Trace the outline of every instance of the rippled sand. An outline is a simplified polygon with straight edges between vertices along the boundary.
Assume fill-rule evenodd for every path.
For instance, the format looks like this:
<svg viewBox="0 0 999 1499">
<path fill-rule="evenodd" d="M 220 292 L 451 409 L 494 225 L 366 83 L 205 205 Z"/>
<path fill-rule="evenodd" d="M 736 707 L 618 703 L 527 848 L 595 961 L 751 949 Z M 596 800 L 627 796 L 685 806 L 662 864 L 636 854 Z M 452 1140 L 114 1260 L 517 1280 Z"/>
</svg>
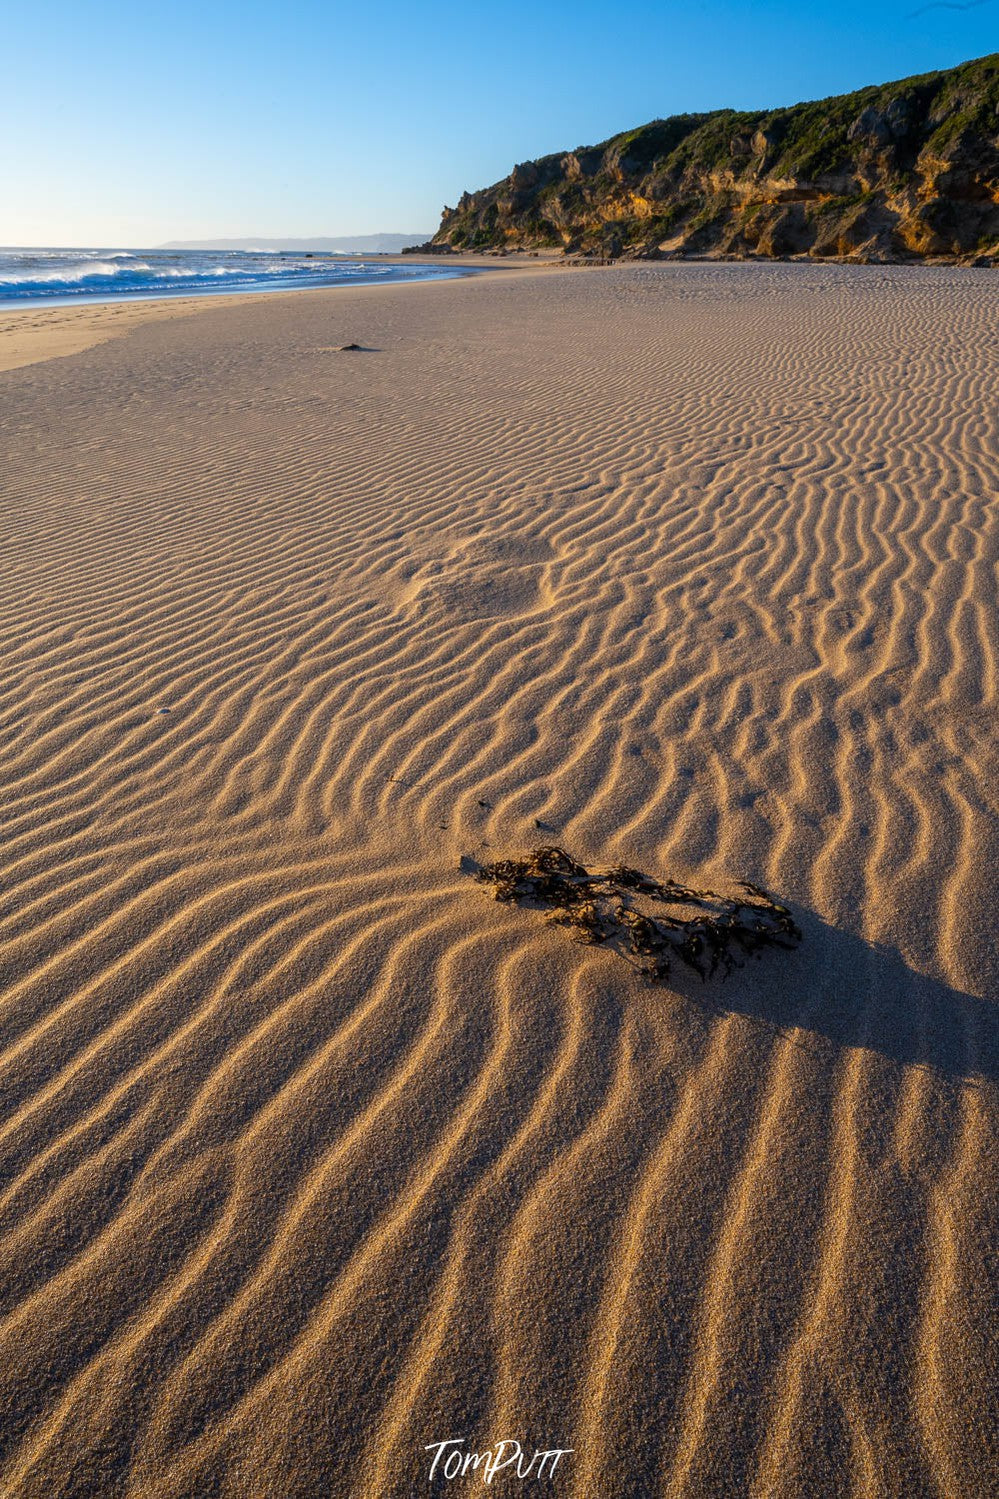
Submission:
<svg viewBox="0 0 999 1499">
<path fill-rule="evenodd" d="M 981 1499 L 994 1481 L 997 1080 L 995 649 L 997 318 L 991 273 L 937 269 L 670 265 L 493 275 L 469 281 L 274 297 L 138 321 L 125 338 L 0 375 L 4 839 L 0 886 L 0 1420 L 3 1499 L 383 1496 L 478 1491 L 481 1477 L 429 1488 L 429 1442 L 572 1448 L 547 1490 L 569 1496 L 893 1496 Z M 532 911 L 498 905 L 458 865 L 546 841 L 598 865 L 617 860 L 720 888 L 750 878 L 789 902 L 806 935 L 797 954 L 771 954 L 723 984 L 650 988 L 614 953 L 576 946 Z M 539 1490 L 498 1476 L 494 1492 Z"/>
</svg>

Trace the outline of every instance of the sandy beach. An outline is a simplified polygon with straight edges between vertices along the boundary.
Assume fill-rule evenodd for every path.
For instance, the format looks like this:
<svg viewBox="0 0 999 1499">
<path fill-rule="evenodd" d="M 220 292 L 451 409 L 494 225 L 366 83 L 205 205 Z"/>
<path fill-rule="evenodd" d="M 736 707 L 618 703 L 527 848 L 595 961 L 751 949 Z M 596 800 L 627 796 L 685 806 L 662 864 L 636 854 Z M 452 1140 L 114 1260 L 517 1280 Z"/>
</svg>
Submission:
<svg viewBox="0 0 999 1499">
<path fill-rule="evenodd" d="M 498 1472 L 490 1490 L 604 1499 L 841 1496 L 983 1499 L 995 1483 L 997 1176 L 999 1137 L 996 752 L 997 366 L 994 272 L 927 267 L 663 263 L 586 269 L 518 268 L 453 281 L 134 306 L 0 315 L 4 670 L 0 690 L 3 854 L 0 876 L 0 1488 L 5 1499 L 380 1499 L 484 1489 L 481 1467 L 451 1480 L 432 1450 L 567 1451 L 549 1477 Z M 532 909 L 496 902 L 469 869 L 541 844 L 726 891 L 748 879 L 789 904 L 803 942 L 706 984 L 685 969 L 653 986 L 617 952 L 577 944 Z"/>
</svg>

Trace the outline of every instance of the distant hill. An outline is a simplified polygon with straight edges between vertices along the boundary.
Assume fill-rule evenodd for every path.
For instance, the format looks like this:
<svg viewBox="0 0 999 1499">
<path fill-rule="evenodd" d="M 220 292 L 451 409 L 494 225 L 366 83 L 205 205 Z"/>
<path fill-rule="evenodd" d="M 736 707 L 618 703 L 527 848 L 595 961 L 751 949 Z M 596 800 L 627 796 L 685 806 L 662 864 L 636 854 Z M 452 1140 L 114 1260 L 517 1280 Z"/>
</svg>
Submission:
<svg viewBox="0 0 999 1499">
<path fill-rule="evenodd" d="M 921 258 L 999 262 L 999 53 L 946 70 L 778 110 L 741 112 L 729 109 L 657 120 L 595 145 L 517 165 L 506 179 L 481 191 L 464 194 L 455 208 L 446 208 L 432 247 L 482 250 L 551 248 L 590 255 L 644 257 L 684 255 L 851 257 L 878 260 Z"/>
<path fill-rule="evenodd" d="M 334 237 L 276 239 L 265 236 L 235 239 L 212 239 L 170 242 L 158 248 L 166 249 L 217 250 L 228 251 L 324 251 L 330 253 L 399 253 L 405 248 L 426 240 L 429 235 L 424 231 L 411 234 L 391 233 Z"/>
</svg>

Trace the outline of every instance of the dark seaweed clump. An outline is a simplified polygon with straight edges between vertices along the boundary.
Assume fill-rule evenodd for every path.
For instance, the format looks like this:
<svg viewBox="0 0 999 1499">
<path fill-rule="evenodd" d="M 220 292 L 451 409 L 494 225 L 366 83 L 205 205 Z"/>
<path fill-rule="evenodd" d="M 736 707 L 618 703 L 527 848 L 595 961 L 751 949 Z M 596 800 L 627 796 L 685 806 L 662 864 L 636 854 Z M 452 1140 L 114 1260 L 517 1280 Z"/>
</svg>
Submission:
<svg viewBox="0 0 999 1499">
<path fill-rule="evenodd" d="M 576 940 L 588 944 L 608 944 L 634 957 L 652 982 L 667 981 L 675 957 L 706 979 L 719 971 L 724 978 L 749 955 L 758 955 L 767 947 L 790 950 L 801 940 L 801 932 L 788 910 L 755 884 L 739 882 L 743 895 L 732 899 L 709 890 L 693 890 L 670 880 L 663 882 L 621 864 L 602 872 L 587 870 L 557 846 L 536 847 L 526 858 L 501 860 L 478 868 L 476 879 L 493 885 L 496 900 L 551 908 L 550 922 L 570 928 Z"/>
</svg>

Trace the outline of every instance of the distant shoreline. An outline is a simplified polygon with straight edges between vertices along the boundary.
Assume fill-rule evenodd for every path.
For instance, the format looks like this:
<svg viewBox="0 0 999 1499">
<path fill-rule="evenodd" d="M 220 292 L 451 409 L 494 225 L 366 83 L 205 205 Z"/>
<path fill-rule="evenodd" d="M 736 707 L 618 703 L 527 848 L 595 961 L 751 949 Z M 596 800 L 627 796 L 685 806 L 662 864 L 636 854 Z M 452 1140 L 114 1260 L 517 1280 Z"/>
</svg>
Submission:
<svg viewBox="0 0 999 1499">
<path fill-rule="evenodd" d="M 433 258 L 305 253 L 280 257 L 267 253 L 134 250 L 69 249 L 41 249 L 0 251 L 0 309 L 9 310 L 32 306 L 118 305 L 137 301 L 329 288 L 342 285 L 389 284 L 399 281 L 452 279 L 468 272 L 470 268 Z"/>
<path fill-rule="evenodd" d="M 96 345 L 125 335 L 140 324 L 175 317 L 186 317 L 200 310 L 230 308 L 248 301 L 260 302 L 351 291 L 366 293 L 416 287 L 451 286 L 479 271 L 520 276 L 554 267 L 527 259 L 521 264 L 492 260 L 455 266 L 449 274 L 393 280 L 352 281 L 348 283 L 264 288 L 262 292 L 243 288 L 205 292 L 65 297 L 0 303 L 0 374 L 35 364 L 80 353 Z M 475 257 L 459 257 L 470 263 Z"/>
</svg>

